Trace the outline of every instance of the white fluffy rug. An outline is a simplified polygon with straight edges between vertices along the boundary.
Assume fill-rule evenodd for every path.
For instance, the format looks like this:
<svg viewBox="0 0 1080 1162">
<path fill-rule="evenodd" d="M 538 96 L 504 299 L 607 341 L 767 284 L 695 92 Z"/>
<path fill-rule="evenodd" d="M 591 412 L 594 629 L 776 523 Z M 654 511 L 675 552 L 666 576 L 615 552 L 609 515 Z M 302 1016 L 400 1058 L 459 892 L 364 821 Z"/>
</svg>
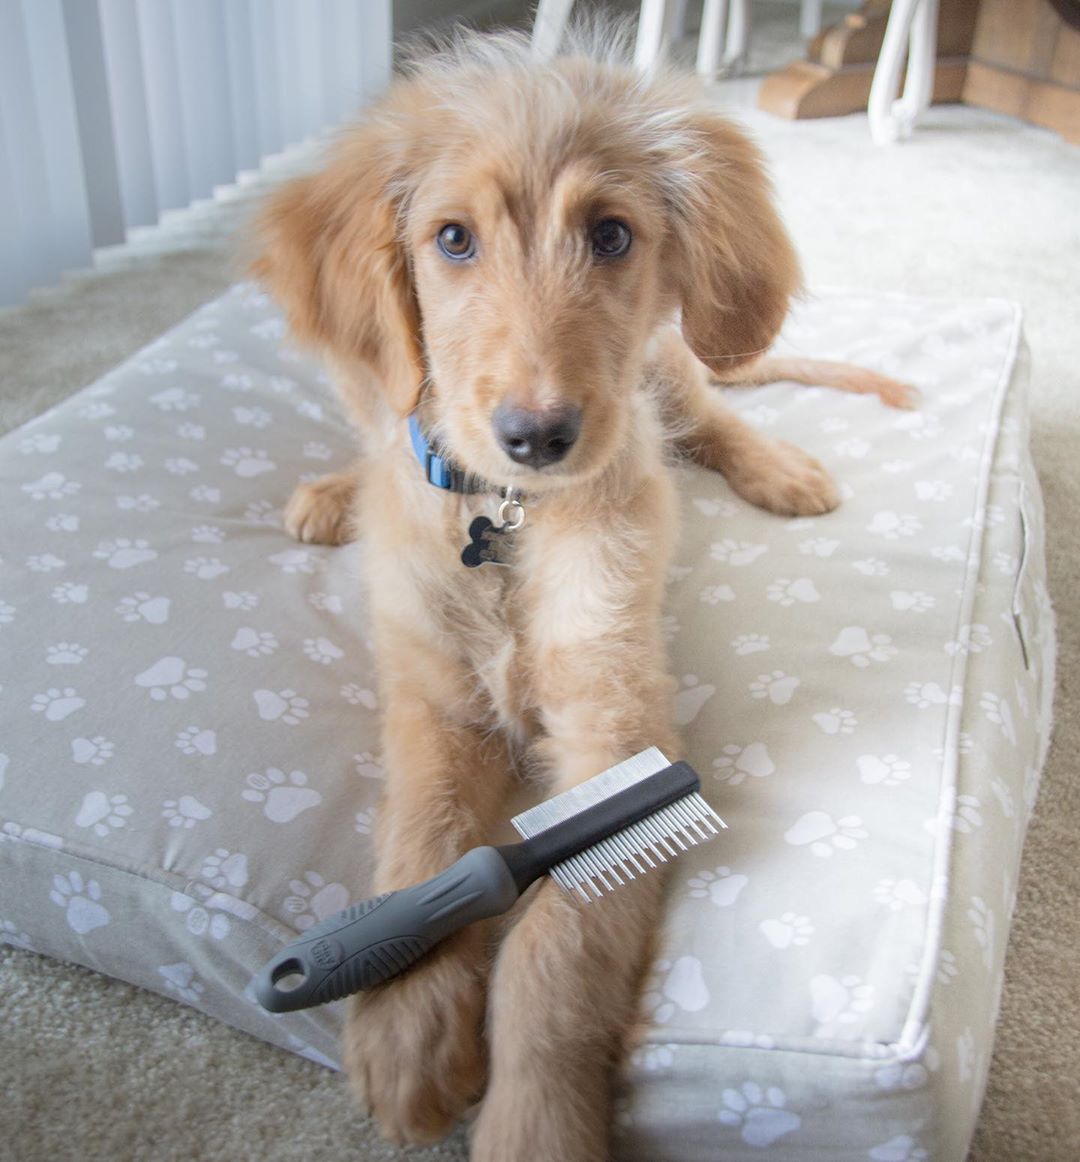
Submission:
<svg viewBox="0 0 1080 1162">
<path fill-rule="evenodd" d="M 910 142 L 884 151 L 871 145 L 863 116 L 788 124 L 752 110 L 753 81 L 716 86 L 715 98 L 735 110 L 769 154 L 785 215 L 805 259 L 808 283 L 959 296 L 986 295 L 1017 299 L 1024 307 L 1034 369 L 1034 444 L 1047 498 L 1051 579 L 1061 638 L 1056 738 L 1028 841 L 1008 962 L 1006 990 L 987 1100 L 971 1157 L 978 1162 L 1052 1162 L 1080 1157 L 1080 973 L 1080 863 L 1074 856 L 1080 809 L 1075 757 L 1080 751 L 1080 610 L 1071 589 L 1080 573 L 1080 470 L 1076 464 L 1080 442 L 1080 150 L 1020 122 L 962 107 L 935 108 Z M 463 1133 L 432 1150 L 398 1151 L 384 1144 L 352 1107 L 339 1078 L 306 1061 L 277 1051 L 176 1004 L 93 974 L 0 945 L 0 1159 L 169 1160 L 431 1159 L 446 1162 L 466 1157 Z M 107 267 L 40 296 L 31 305 L 0 313 L 0 430 L 11 427 L 97 376 L 225 286 L 231 278 L 226 238 L 250 202 L 244 191 L 236 200 L 171 217 L 169 227 L 110 257 Z M 303 153 L 279 168 L 305 163 Z"/>
</svg>

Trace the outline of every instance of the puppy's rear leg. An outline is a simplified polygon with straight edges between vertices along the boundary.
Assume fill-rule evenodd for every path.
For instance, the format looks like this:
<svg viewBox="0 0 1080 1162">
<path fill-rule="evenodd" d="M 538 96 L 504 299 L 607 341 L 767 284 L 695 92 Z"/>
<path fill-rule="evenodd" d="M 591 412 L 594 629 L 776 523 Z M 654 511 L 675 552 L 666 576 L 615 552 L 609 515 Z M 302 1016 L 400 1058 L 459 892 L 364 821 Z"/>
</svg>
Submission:
<svg viewBox="0 0 1080 1162">
<path fill-rule="evenodd" d="M 708 386 L 706 369 L 694 356 L 673 327 L 659 334 L 652 356 L 666 421 L 674 431 L 677 445 L 695 461 L 722 474 L 736 492 L 751 503 L 777 514 L 793 516 L 819 515 L 838 507 L 840 497 L 830 475 L 816 459 L 793 445 L 765 437 L 728 408 L 719 393 Z"/>
<path fill-rule="evenodd" d="M 295 539 L 307 543 L 339 545 L 355 539 L 352 514 L 359 484 L 358 471 L 355 467 L 343 472 L 327 474 L 314 481 L 298 484 L 284 511 L 284 527 Z"/>
</svg>

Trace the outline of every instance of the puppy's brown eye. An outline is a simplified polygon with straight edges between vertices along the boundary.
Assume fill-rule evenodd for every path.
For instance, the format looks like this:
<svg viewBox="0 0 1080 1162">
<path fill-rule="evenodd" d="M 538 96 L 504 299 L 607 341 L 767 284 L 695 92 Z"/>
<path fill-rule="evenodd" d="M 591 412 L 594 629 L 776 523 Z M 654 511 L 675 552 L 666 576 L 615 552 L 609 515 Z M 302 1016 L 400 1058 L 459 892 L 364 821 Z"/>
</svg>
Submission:
<svg viewBox="0 0 1080 1162">
<path fill-rule="evenodd" d="M 599 258 L 616 258 L 625 254 L 631 245 L 632 237 L 629 227 L 619 219 L 610 218 L 599 221 L 593 228 L 591 238 L 593 254 Z"/>
<path fill-rule="evenodd" d="M 472 257 L 475 253 L 476 248 L 474 236 L 466 227 L 457 223 L 449 223 L 440 230 L 437 236 L 437 244 L 444 256 L 455 261 L 461 261 Z"/>
</svg>

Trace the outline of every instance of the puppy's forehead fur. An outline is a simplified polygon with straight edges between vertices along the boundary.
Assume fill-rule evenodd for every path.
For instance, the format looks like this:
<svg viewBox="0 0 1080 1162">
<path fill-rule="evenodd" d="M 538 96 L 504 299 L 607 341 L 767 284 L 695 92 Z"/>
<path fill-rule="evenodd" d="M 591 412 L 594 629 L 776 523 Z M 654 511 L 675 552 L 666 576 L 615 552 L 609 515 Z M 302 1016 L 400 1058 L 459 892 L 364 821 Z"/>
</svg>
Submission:
<svg viewBox="0 0 1080 1162">
<path fill-rule="evenodd" d="M 502 43 L 502 54 L 473 59 L 463 47 L 447 61 L 441 56 L 436 71 L 419 70 L 397 93 L 397 114 L 410 122 L 412 169 L 424 174 L 422 186 L 408 189 L 404 212 L 437 213 L 440 205 L 481 206 L 477 213 L 505 213 L 522 223 L 542 204 L 553 204 L 567 222 L 595 207 L 606 214 L 635 204 L 647 213 L 661 209 L 687 214 L 695 197 L 693 172 L 681 162 L 695 153 L 689 119 L 696 106 L 691 85 L 683 78 L 662 76 L 646 79 L 627 67 L 579 57 L 562 58 L 542 66 Z"/>
</svg>

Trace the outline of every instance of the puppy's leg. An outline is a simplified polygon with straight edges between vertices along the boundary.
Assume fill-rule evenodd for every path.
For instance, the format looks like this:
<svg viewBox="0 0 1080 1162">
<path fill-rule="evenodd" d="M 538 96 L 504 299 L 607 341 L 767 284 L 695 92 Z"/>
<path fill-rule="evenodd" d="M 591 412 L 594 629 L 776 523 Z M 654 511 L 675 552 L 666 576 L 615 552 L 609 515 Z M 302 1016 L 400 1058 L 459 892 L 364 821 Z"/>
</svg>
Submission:
<svg viewBox="0 0 1080 1162">
<path fill-rule="evenodd" d="M 491 1077 L 472 1137 L 472 1162 L 597 1162 L 608 1157 L 609 1118 L 615 1070 L 637 1016 L 637 1000 L 659 915 L 662 875 L 652 870 L 590 904 L 571 898 L 545 877 L 503 942 L 495 965 L 490 1009 Z M 594 540 L 595 561 L 578 560 L 574 575 L 583 593 L 572 598 L 575 617 L 554 617 L 567 598 L 552 582 L 563 570 L 552 553 L 548 604 L 537 613 L 535 636 L 544 640 L 532 676 L 546 736 L 536 751 L 555 777 L 554 792 L 570 788 L 648 746 L 659 746 L 671 759 L 677 752 L 670 721 L 672 684 L 664 672 L 664 647 L 657 628 L 669 517 L 658 512 L 652 523 L 634 522 L 657 550 L 657 561 L 633 560 L 619 540 Z M 624 519 L 642 516 L 632 502 L 620 510 Z"/>
<path fill-rule="evenodd" d="M 768 438 L 745 422 L 725 404 L 719 393 L 709 387 L 706 371 L 673 328 L 658 335 L 652 358 L 666 420 L 673 430 L 678 444 L 695 461 L 722 474 L 739 495 L 757 506 L 782 515 L 818 515 L 836 508 L 840 499 L 834 483 L 820 462 L 799 448 L 784 442 Z"/>
<path fill-rule="evenodd" d="M 816 386 L 824 386 L 849 393 L 877 395 L 888 406 L 900 409 L 914 409 L 918 403 L 918 390 L 913 386 L 858 366 L 835 361 L 789 357 L 764 356 L 751 363 L 740 366 L 725 374 L 713 374 L 714 381 L 730 386 L 748 386 L 787 381 Z"/>
<path fill-rule="evenodd" d="M 482 1091 L 485 1072 L 482 1026 L 489 964 L 485 925 L 473 925 L 445 942 L 402 977 L 350 1000 L 344 1042 L 346 1066 L 353 1086 L 389 1139 L 427 1143 L 441 1139 Z M 380 893 L 420 882 L 444 869 L 483 838 L 505 792 L 507 763 L 501 742 L 453 721 L 437 688 L 439 681 L 457 681 L 431 645 L 411 650 L 411 663 L 396 650 L 397 679 L 383 693 L 387 706 L 384 736 L 388 781 L 377 822 L 378 857 L 375 889 Z"/>
<path fill-rule="evenodd" d="M 284 510 L 284 527 L 295 539 L 308 543 L 339 545 L 355 539 L 352 514 L 359 484 L 357 468 L 342 472 L 327 474 L 314 481 L 298 484 Z"/>
</svg>

